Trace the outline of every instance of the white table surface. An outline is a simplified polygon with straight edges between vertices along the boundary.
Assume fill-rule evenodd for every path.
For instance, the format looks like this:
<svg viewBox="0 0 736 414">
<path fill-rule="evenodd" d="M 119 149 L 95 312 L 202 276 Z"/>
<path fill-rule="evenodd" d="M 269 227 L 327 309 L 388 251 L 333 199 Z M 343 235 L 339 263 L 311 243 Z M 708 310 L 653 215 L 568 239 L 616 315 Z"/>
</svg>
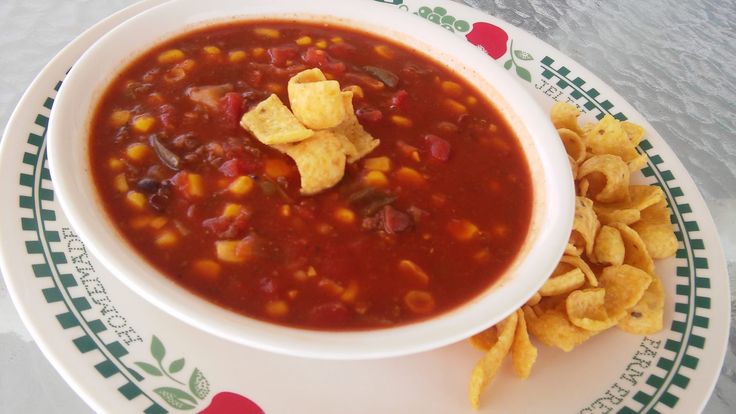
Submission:
<svg viewBox="0 0 736 414">
<path fill-rule="evenodd" d="M 609 84 L 646 117 L 676 152 L 702 192 L 718 227 L 728 262 L 732 301 L 736 287 L 736 103 L 736 0 L 646 0 L 601 1 L 597 0 L 465 0 L 466 4 L 486 11 L 532 33 L 581 63 Z M 4 127 L 19 99 L 34 77 L 61 48 L 97 21 L 136 0 L 1 0 L 0 5 L 0 126 Z M 84 413 L 92 411 L 61 378 L 41 353 L 20 321 L 4 285 L 0 282 L 0 413 Z M 732 308 L 731 334 L 726 360 L 715 390 L 704 412 L 708 414 L 736 413 L 736 330 Z"/>
</svg>

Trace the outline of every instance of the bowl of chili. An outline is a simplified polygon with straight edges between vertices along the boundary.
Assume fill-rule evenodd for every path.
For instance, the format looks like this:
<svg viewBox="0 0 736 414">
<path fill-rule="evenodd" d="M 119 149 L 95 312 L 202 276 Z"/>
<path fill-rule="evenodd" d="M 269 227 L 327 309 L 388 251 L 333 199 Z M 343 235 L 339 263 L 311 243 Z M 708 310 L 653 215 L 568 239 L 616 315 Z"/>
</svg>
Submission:
<svg viewBox="0 0 736 414">
<path fill-rule="evenodd" d="M 248 3 L 232 0 L 175 0 L 146 11 L 106 34 L 81 57 L 66 78 L 55 101 L 48 132 L 51 174 L 58 198 L 71 223 L 96 257 L 117 277 L 156 306 L 205 331 L 256 348 L 298 356 L 334 359 L 359 359 L 395 356 L 432 349 L 463 339 L 495 323 L 526 301 L 550 274 L 566 246 L 574 212 L 572 177 L 565 151 L 546 115 L 516 81 L 481 52 L 439 27 L 410 14 L 370 2 L 295 1 Z M 291 77 L 316 67 L 352 99 L 345 114 L 377 143 L 359 157 L 343 156 L 341 179 L 314 195 L 299 190 L 306 172 L 284 147 L 263 145 L 239 120 L 268 98 L 289 102 Z"/>
</svg>

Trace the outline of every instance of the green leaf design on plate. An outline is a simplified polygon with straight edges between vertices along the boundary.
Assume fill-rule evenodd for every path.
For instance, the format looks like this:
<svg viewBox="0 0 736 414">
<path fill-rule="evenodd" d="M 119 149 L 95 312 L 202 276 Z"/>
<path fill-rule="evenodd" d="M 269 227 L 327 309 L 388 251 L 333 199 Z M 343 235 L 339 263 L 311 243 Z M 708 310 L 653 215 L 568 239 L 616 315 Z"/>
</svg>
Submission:
<svg viewBox="0 0 736 414">
<path fill-rule="evenodd" d="M 135 362 L 135 364 L 148 374 L 156 376 L 161 376 L 163 375 L 161 371 L 156 367 L 150 364 L 143 362 Z"/>
<path fill-rule="evenodd" d="M 154 392 L 160 396 L 170 405 L 175 409 L 186 410 L 194 408 L 197 403 L 196 399 L 184 391 L 171 387 L 161 387 L 154 390 Z"/>
<path fill-rule="evenodd" d="M 509 71 L 513 64 L 513 60 L 511 58 L 504 63 L 504 68 Z"/>
<path fill-rule="evenodd" d="M 165 355 L 166 351 L 164 346 L 162 342 L 154 335 L 152 339 L 151 346 L 151 353 L 156 361 L 161 362 Z"/>
<path fill-rule="evenodd" d="M 174 361 L 170 364 L 169 369 L 169 373 L 173 374 L 182 370 L 185 364 L 185 360 L 186 359 L 182 358 Z"/>
<path fill-rule="evenodd" d="M 195 368 L 190 377 L 189 382 L 189 389 L 194 395 L 200 399 L 204 399 L 209 393 L 209 383 L 202 373 L 198 368 Z"/>
<path fill-rule="evenodd" d="M 518 59 L 526 61 L 533 60 L 533 56 L 529 53 L 521 50 L 514 50 L 514 54 Z"/>
<path fill-rule="evenodd" d="M 461 20 L 457 20 L 454 24 L 455 31 L 456 30 L 460 32 L 465 32 L 469 30 L 470 29 L 470 25 L 467 21 Z"/>
<path fill-rule="evenodd" d="M 524 68 L 517 65 L 516 68 L 516 72 L 518 76 L 525 80 L 529 82 L 531 82 L 531 75 L 529 71 Z"/>
</svg>

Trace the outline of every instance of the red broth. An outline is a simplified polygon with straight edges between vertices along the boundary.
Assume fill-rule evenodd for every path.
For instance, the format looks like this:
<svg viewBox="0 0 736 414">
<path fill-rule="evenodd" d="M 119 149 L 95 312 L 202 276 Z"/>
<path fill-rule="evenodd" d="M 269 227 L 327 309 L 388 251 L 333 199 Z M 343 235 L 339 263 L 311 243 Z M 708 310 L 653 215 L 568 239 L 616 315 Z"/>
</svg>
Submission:
<svg viewBox="0 0 736 414">
<path fill-rule="evenodd" d="M 519 142 L 493 106 L 472 85 L 427 56 L 383 38 L 341 27 L 280 21 L 232 23 L 191 32 L 153 48 L 126 67 L 113 79 L 96 109 L 91 128 L 90 157 L 94 179 L 105 209 L 120 232 L 140 255 L 174 281 L 214 303 L 253 318 L 301 328 L 349 330 L 388 327 L 423 320 L 462 305 L 494 283 L 516 257 L 528 233 L 533 193 L 529 169 Z M 312 197 L 299 195 L 299 173 L 290 158 L 258 142 L 237 124 L 243 113 L 274 92 L 287 104 L 286 83 L 296 72 L 316 66 L 344 87 L 354 86 L 354 110 L 365 129 L 382 142 L 374 151 L 356 163 L 347 165 L 345 177 L 338 185 Z M 193 100 L 190 87 L 208 87 L 201 96 Z"/>
</svg>

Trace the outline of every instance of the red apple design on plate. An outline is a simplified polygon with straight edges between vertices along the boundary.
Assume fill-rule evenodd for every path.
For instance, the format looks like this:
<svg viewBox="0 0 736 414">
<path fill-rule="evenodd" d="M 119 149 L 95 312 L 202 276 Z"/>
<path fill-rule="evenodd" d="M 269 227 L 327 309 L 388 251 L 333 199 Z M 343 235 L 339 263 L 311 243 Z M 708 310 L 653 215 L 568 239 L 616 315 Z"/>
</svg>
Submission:
<svg viewBox="0 0 736 414">
<path fill-rule="evenodd" d="M 213 397 L 209 406 L 198 413 L 201 414 L 266 414 L 258 405 L 248 398 L 232 392 L 220 392 Z"/>
<path fill-rule="evenodd" d="M 490 56 L 496 60 L 505 55 L 507 51 L 507 45 L 509 38 L 508 34 L 501 28 L 492 24 L 484 22 L 475 22 L 471 30 L 466 36 L 468 41 L 484 50 Z"/>
</svg>

